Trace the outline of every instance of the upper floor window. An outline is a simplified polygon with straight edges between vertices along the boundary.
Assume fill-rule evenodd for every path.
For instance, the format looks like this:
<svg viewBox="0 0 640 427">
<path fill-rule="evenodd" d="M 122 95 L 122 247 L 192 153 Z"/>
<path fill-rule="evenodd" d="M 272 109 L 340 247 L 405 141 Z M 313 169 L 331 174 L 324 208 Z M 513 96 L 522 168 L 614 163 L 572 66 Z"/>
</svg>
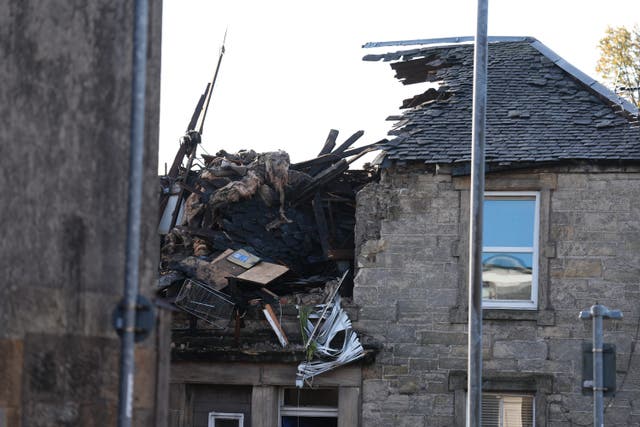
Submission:
<svg viewBox="0 0 640 427">
<path fill-rule="evenodd" d="M 483 308 L 518 309 L 537 309 L 538 278 L 539 193 L 535 192 L 486 192 L 484 202 L 483 239 Z"/>
</svg>

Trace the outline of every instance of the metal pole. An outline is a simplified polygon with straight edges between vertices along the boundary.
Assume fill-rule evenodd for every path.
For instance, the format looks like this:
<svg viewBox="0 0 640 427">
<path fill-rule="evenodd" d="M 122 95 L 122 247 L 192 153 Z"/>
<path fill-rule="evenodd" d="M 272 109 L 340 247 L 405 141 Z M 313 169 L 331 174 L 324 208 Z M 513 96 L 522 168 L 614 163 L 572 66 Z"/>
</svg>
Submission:
<svg viewBox="0 0 640 427">
<path fill-rule="evenodd" d="M 606 318 L 617 320 L 621 320 L 623 316 L 621 310 L 610 310 L 606 307 L 597 303 L 588 310 L 585 310 L 580 313 L 580 320 L 592 319 L 592 335 L 593 345 L 592 349 L 593 355 L 593 387 L 594 405 L 593 409 L 594 427 L 604 427 L 604 384 L 603 377 L 604 373 L 603 358 L 603 319 Z"/>
<path fill-rule="evenodd" d="M 601 305 L 596 305 L 592 307 L 593 325 L 592 333 L 593 347 L 593 372 L 594 386 L 593 390 L 594 402 L 593 414 L 594 418 L 594 426 L 600 427 L 604 426 L 603 415 L 603 319 L 600 311 Z"/>
<path fill-rule="evenodd" d="M 148 0 L 136 0 L 134 8 L 134 25 L 131 116 L 128 206 L 124 300 L 125 309 L 124 316 L 124 325 L 121 343 L 120 375 L 118 427 L 130 427 L 132 423 L 134 374 L 134 343 L 136 306 L 139 284 L 140 226 L 141 220 L 143 164 L 145 111 L 146 65 L 148 22 Z"/>
<path fill-rule="evenodd" d="M 482 238 L 484 183 L 486 102 L 488 49 L 487 24 L 488 20 L 488 0 L 478 0 L 477 15 L 477 28 L 475 41 L 474 64 L 473 103 L 471 185 L 469 251 L 469 293 L 468 342 L 468 370 L 466 419 L 468 427 L 481 427 L 482 367 Z"/>
</svg>

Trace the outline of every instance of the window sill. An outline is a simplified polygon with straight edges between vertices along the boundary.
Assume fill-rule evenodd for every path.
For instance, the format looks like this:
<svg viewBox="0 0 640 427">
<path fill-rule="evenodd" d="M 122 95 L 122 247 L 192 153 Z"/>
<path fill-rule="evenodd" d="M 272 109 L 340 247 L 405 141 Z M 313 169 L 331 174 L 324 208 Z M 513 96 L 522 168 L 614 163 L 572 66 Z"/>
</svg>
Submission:
<svg viewBox="0 0 640 427">
<path fill-rule="evenodd" d="M 535 321 L 540 326 L 555 326 L 555 310 L 535 310 L 513 309 L 500 309 L 490 308 L 482 310 L 482 316 L 483 320 L 502 321 Z M 450 309 L 450 322 L 456 324 L 466 324 L 468 321 L 468 312 L 467 307 L 463 307 L 455 306 Z"/>
</svg>

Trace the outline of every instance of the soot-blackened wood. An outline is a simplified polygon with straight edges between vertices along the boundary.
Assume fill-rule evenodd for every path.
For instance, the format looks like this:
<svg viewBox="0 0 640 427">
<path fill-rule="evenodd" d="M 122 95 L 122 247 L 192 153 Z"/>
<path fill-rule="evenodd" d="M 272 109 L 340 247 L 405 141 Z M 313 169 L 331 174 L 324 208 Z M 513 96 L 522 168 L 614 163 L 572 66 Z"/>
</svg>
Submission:
<svg viewBox="0 0 640 427">
<path fill-rule="evenodd" d="M 292 202 L 294 206 L 307 199 L 318 189 L 335 179 L 349 168 L 349 163 L 343 159 L 321 172 L 304 188 L 303 188 L 299 194 Z"/>
<path fill-rule="evenodd" d="M 323 156 L 321 155 L 327 154 L 331 152 L 335 146 L 336 140 L 340 131 L 333 129 L 331 129 L 328 135 L 324 145 L 322 149 L 319 153 L 318 156 Z"/>
<path fill-rule="evenodd" d="M 332 154 L 338 154 L 343 152 L 352 145 L 361 137 L 363 136 L 364 132 L 363 130 L 359 130 L 342 143 L 341 145 L 332 152 Z"/>
<path fill-rule="evenodd" d="M 312 159 L 296 163 L 291 165 L 290 168 L 291 169 L 299 171 L 303 170 L 319 165 L 324 165 L 328 163 L 334 163 L 338 161 L 342 158 L 341 156 L 332 153 L 321 156 Z"/>
<path fill-rule="evenodd" d="M 326 220 L 322 204 L 321 194 L 317 192 L 312 202 L 313 209 L 318 231 L 320 243 L 321 245 L 323 254 L 325 258 L 327 257 L 330 249 L 329 240 L 329 234 Z"/>
<path fill-rule="evenodd" d="M 379 141 L 360 147 L 345 151 L 339 153 L 335 152 L 312 159 L 290 165 L 290 169 L 298 171 L 301 171 L 317 165 L 324 165 L 328 163 L 334 163 L 341 159 L 360 154 L 365 151 L 373 149 L 384 143 L 388 142 L 387 138 Z"/>
</svg>

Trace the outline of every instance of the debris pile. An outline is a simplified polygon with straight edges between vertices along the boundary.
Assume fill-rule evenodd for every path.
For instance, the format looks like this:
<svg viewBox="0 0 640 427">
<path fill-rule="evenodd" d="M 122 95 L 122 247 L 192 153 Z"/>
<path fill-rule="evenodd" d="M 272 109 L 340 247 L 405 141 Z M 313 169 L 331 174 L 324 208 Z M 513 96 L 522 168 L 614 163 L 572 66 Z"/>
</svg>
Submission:
<svg viewBox="0 0 640 427">
<path fill-rule="evenodd" d="M 340 296 L 351 297 L 354 249 L 355 195 L 375 174 L 374 169 L 348 170 L 351 163 L 387 140 L 354 149 L 348 148 L 364 134 L 359 130 L 336 148 L 338 131 L 332 129 L 317 158 L 291 165 L 288 153 L 281 151 L 260 153 L 250 150 L 231 153 L 220 151 L 215 156 L 203 155 L 201 163 L 194 155 L 201 136 L 196 132 L 189 132 L 181 139 L 181 146 L 170 172 L 161 178 L 161 215 L 159 229 L 163 236 L 158 291 L 160 296 L 184 313 L 176 313 L 174 321 L 174 345 L 179 349 L 243 349 L 247 353 L 289 350 L 308 359 L 299 366 L 298 385 L 319 373 L 361 357 L 363 350 L 346 313 L 340 306 Z M 186 157 L 186 167 L 181 166 Z"/>
</svg>

